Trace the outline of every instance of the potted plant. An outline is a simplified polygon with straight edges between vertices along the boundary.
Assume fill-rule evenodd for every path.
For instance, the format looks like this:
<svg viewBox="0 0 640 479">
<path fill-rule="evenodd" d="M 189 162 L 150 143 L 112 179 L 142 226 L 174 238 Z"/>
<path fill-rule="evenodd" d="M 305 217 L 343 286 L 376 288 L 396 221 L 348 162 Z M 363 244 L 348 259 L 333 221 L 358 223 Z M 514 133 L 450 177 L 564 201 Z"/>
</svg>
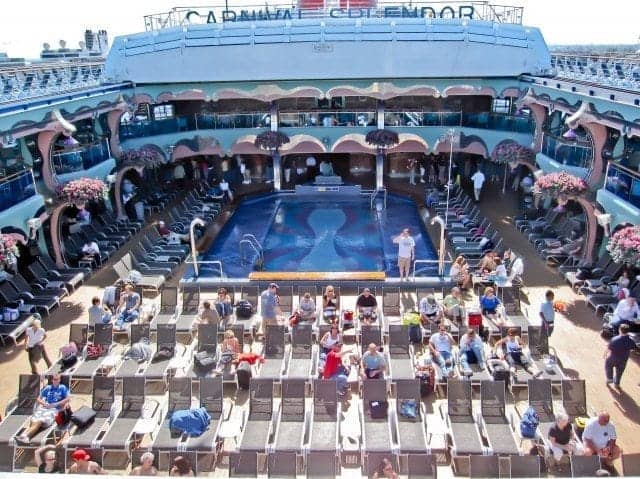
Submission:
<svg viewBox="0 0 640 479">
<path fill-rule="evenodd" d="M 619 263 L 624 263 L 635 268 L 640 268 L 640 225 L 628 226 L 619 230 L 610 237 L 607 245 L 607 249 L 610 253 L 613 260 Z"/>
<path fill-rule="evenodd" d="M 82 178 L 70 181 L 62 186 L 59 191 L 60 198 L 70 203 L 74 204 L 80 209 L 84 208 L 86 202 L 103 198 L 107 190 L 106 184 L 101 179 L 85 178 Z"/>
<path fill-rule="evenodd" d="M 587 183 L 582 179 L 565 172 L 556 172 L 542 175 L 536 179 L 534 186 L 534 193 L 538 194 L 547 195 L 556 198 L 560 195 L 566 195 L 566 197 L 578 196 L 584 194 L 588 188 Z"/>
<path fill-rule="evenodd" d="M 506 188 L 507 164 L 513 169 L 517 166 L 518 163 L 523 162 L 530 164 L 534 164 L 535 154 L 531 149 L 512 141 L 506 141 L 496 146 L 491 155 L 491 158 L 494 162 L 505 165 L 502 191 L 505 192 Z"/>
<path fill-rule="evenodd" d="M 268 130 L 257 135 L 254 141 L 254 146 L 259 149 L 270 151 L 274 164 L 280 160 L 279 149 L 281 146 L 290 142 L 290 138 L 282 132 Z M 273 175 L 271 173 L 270 176 L 269 180 L 273 179 Z M 278 178 L 276 185 L 279 185 L 279 180 Z M 279 189 L 279 186 L 275 187 Z"/>
</svg>

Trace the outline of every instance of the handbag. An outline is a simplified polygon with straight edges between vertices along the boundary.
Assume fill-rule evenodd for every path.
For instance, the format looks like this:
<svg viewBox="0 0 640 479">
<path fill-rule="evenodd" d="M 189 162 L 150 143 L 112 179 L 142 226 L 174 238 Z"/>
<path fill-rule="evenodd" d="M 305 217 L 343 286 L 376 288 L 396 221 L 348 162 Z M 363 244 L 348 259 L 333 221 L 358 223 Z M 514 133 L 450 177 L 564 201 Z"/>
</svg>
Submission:
<svg viewBox="0 0 640 479">
<path fill-rule="evenodd" d="M 67 425 L 70 421 L 72 417 L 73 412 L 72 414 L 71 408 L 67 407 L 57 412 L 55 419 L 56 425 L 59 427 L 63 427 Z"/>
<path fill-rule="evenodd" d="M 91 424 L 94 420 L 96 416 L 96 411 L 91 408 L 87 406 L 83 406 L 75 412 L 70 416 L 70 421 L 80 428 L 84 428 Z"/>
<path fill-rule="evenodd" d="M 100 358 L 104 353 L 105 349 L 104 345 L 100 344 L 88 344 L 86 347 L 86 358 L 91 360 Z"/>
</svg>

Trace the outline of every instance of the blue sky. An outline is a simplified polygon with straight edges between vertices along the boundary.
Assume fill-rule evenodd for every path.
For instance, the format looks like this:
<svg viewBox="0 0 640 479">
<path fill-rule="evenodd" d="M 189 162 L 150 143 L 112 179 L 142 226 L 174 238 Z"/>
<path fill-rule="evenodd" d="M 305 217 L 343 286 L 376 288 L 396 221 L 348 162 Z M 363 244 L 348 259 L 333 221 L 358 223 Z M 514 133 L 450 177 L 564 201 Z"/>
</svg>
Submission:
<svg viewBox="0 0 640 479">
<path fill-rule="evenodd" d="M 44 41 L 56 48 L 60 39 L 66 40 L 69 47 L 76 47 L 86 28 L 107 30 L 110 37 L 144 30 L 143 15 L 167 11 L 172 7 L 207 4 L 206 0 L 186 3 L 173 0 L 111 0 L 107 1 L 85 0 L 67 0 L 63 2 L 45 2 L 41 0 L 14 0 L 3 3 L 3 14 L 0 18 L 0 51 L 5 51 L 12 56 L 37 57 Z M 492 0 L 496 3 L 524 6 L 524 24 L 539 27 L 549 44 L 598 44 L 613 43 L 638 44 L 640 35 L 640 0 L 609 0 L 597 3 L 578 0 Z M 239 7 L 248 3 L 265 5 L 262 1 L 253 0 L 247 1 L 229 0 L 230 5 Z M 291 0 L 277 0 L 269 3 L 291 4 Z"/>
</svg>

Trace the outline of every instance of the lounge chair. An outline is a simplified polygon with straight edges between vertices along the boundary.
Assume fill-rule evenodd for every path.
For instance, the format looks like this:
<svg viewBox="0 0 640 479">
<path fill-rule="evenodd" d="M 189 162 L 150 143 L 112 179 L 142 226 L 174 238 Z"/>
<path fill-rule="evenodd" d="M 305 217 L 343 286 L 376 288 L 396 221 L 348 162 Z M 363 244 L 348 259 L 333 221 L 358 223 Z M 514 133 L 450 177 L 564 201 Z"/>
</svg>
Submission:
<svg viewBox="0 0 640 479">
<path fill-rule="evenodd" d="M 192 334 L 193 326 L 197 318 L 198 311 L 200 306 L 200 293 L 199 288 L 183 288 L 182 295 L 182 308 L 175 321 L 176 327 L 176 333 L 179 335 L 187 335 L 190 341 Z"/>
<path fill-rule="evenodd" d="M 514 326 L 518 326 L 523 329 L 526 329 L 529 324 L 529 320 L 526 314 L 521 310 L 520 291 L 520 287 L 502 287 L 499 291 L 501 300 L 503 305 L 506 318 L 506 324 Z"/>
<path fill-rule="evenodd" d="M 576 291 L 584 284 L 586 280 L 592 277 L 604 275 L 607 268 L 612 262 L 610 255 L 606 254 L 602 254 L 591 271 L 596 273 L 595 274 L 591 273 L 587 274 L 585 278 L 581 279 L 578 278 L 578 266 L 574 270 L 564 272 L 564 277 L 571 286 Z"/>
<path fill-rule="evenodd" d="M 158 267 L 158 265 L 152 266 L 139 262 L 131 252 L 127 252 L 121 259 L 121 261 L 129 271 L 136 270 L 144 276 L 159 276 L 164 278 L 165 280 L 171 278 L 171 269 L 168 267 Z"/>
<path fill-rule="evenodd" d="M 101 439 L 104 435 L 115 415 L 115 377 L 96 376 L 93 381 L 92 403 L 91 407 L 96 413 L 96 417 L 92 423 L 83 428 L 76 427 L 72 430 L 71 435 L 66 444 L 66 449 L 88 448 L 95 444 L 99 443 Z"/>
<path fill-rule="evenodd" d="M 96 358 L 87 358 L 87 346 L 85 346 L 82 352 L 83 361 L 73 370 L 68 373 L 71 374 L 74 381 L 91 380 L 94 376 L 104 374 L 103 365 L 104 362 L 104 369 L 116 367 L 119 361 L 113 354 L 113 324 L 107 324 L 99 323 L 94 326 L 94 332 L 92 344 L 102 346 L 103 354 Z"/>
<path fill-rule="evenodd" d="M 22 336 L 32 323 L 37 318 L 36 313 L 32 313 L 20 312 L 18 318 L 13 321 L 2 321 L 0 324 L 0 341 L 4 347 L 7 343 L 10 340 L 14 346 L 17 346 L 17 340 Z"/>
<path fill-rule="evenodd" d="M 192 402 L 192 380 L 188 377 L 173 377 L 169 380 L 168 391 L 168 399 L 163 411 L 160 415 L 162 418 L 160 427 L 156 435 L 151 448 L 158 457 L 162 454 L 170 451 L 183 450 L 186 448 L 186 442 L 188 437 L 186 434 L 176 435 L 172 434 L 169 425 L 174 411 L 187 410 L 191 408 Z"/>
<path fill-rule="evenodd" d="M 408 326 L 395 325 L 389 325 L 389 341 L 388 348 L 389 368 L 388 366 L 390 380 L 394 381 L 406 379 L 411 380 L 415 378 L 414 368 L 413 351 L 409 339 Z"/>
<path fill-rule="evenodd" d="M 570 418 L 571 421 L 578 417 L 582 417 L 589 416 L 587 408 L 586 391 L 586 387 L 585 380 L 577 379 L 564 379 L 561 384 L 562 394 L 562 405 L 565 412 Z"/>
<path fill-rule="evenodd" d="M 552 393 L 552 384 L 550 379 L 533 379 L 528 381 L 528 405 L 534 408 L 539 418 L 539 423 L 536 436 L 539 439 L 548 446 L 548 433 L 550 429 L 555 423 Z"/>
<path fill-rule="evenodd" d="M 293 312 L 293 288 L 290 286 L 283 286 L 278 289 L 279 305 L 282 316 L 288 318 Z"/>
<path fill-rule="evenodd" d="M 146 289 L 151 289 L 156 291 L 160 291 L 165 282 L 165 278 L 160 275 L 147 275 L 141 274 L 140 280 L 136 283 Z M 126 281 L 128 280 L 130 271 L 122 260 L 113 263 L 113 268 L 121 281 Z"/>
<path fill-rule="evenodd" d="M 80 274 L 86 280 L 91 274 L 91 268 L 76 268 L 65 266 L 61 268 L 57 268 L 56 265 L 51 258 L 45 255 L 40 255 L 35 260 L 46 270 L 48 275 L 51 274 L 55 276 L 56 272 L 62 276 L 76 281 Z"/>
<path fill-rule="evenodd" d="M 54 297 L 43 298 L 34 296 L 27 292 L 21 293 L 12 286 L 9 281 L 2 281 L 0 284 L 0 301 L 3 306 L 7 306 L 18 309 L 22 312 L 37 312 L 43 316 L 48 316 L 50 313 L 59 303 L 58 299 Z"/>
<path fill-rule="evenodd" d="M 428 454 L 420 453 L 422 454 L 409 454 L 407 460 L 407 467 L 408 479 L 437 479 L 437 465 L 435 456 Z"/>
<path fill-rule="evenodd" d="M 159 411 L 159 404 L 154 400 L 147 400 L 145 393 L 145 380 L 143 376 L 123 378 L 121 408 L 119 413 L 100 442 L 100 445 L 104 452 L 124 453 L 128 456 L 135 429 L 138 422 L 141 418 L 151 421 L 158 421 L 159 418 L 155 417 Z"/>
<path fill-rule="evenodd" d="M 156 345 L 155 353 L 163 349 L 174 352 L 171 357 L 156 360 L 152 360 L 145 370 L 144 377 L 147 381 L 163 381 L 167 384 L 170 368 L 170 366 L 174 365 L 179 359 L 184 357 L 185 350 L 184 346 L 176 343 L 176 333 L 175 324 L 163 324 L 157 326 Z"/>
<path fill-rule="evenodd" d="M 624 474 L 624 476 L 630 477 L 633 476 L 640 476 L 640 453 L 636 453 L 632 454 L 623 454 L 621 457 L 622 466 Z"/>
<path fill-rule="evenodd" d="M 602 468 L 599 456 L 587 456 L 571 455 L 570 457 L 571 473 L 573 478 L 591 477 L 595 477 L 597 476 L 596 472 Z"/>
<path fill-rule="evenodd" d="M 282 376 L 286 374 L 287 361 L 285 354 L 285 335 L 284 326 L 280 325 L 267 325 L 265 329 L 264 344 L 265 342 L 265 355 L 264 353 L 265 362 L 259 369 L 258 374 L 260 378 L 271 379 L 279 381 Z"/>
<path fill-rule="evenodd" d="M 20 293 L 28 293 L 37 298 L 42 298 L 46 299 L 51 298 L 56 298 L 58 302 L 69 294 L 68 291 L 62 282 L 49 283 L 46 279 L 41 279 L 40 282 L 36 280 L 30 284 L 26 280 L 21 274 L 17 273 L 8 280 L 15 289 Z"/>
<path fill-rule="evenodd" d="M 275 429 L 275 437 L 273 449 L 269 457 L 268 470 L 270 477 L 295 477 L 297 468 L 297 456 L 302 454 L 307 422 L 307 416 L 305 406 L 305 395 L 306 383 L 304 379 L 282 379 L 280 415 Z"/>
<path fill-rule="evenodd" d="M 580 293 L 586 296 L 596 293 L 597 288 L 598 288 L 604 284 L 603 280 L 606 281 L 612 281 L 620 275 L 624 267 L 623 263 L 618 263 L 611 261 L 601 270 L 596 274 L 592 274 L 593 277 L 585 280 L 583 285 L 579 289 Z"/>
<path fill-rule="evenodd" d="M 516 455 L 520 452 L 514 432 L 514 426 L 512 417 L 507 417 L 506 411 L 505 392 L 505 384 L 501 381 L 489 381 L 481 382 L 481 413 L 480 417 L 490 453 L 498 455 Z"/>
<path fill-rule="evenodd" d="M 512 455 L 510 458 L 510 478 L 539 478 L 541 474 L 541 465 L 540 456 L 526 455 Z"/>
<path fill-rule="evenodd" d="M 130 341 L 129 348 L 123 352 L 123 356 L 122 360 L 114 375 L 119 379 L 132 376 L 140 375 L 144 375 L 144 372 L 151 359 L 141 360 L 128 357 L 128 350 L 137 343 L 145 339 L 150 345 L 150 326 L 147 322 L 143 324 L 131 324 L 129 337 Z"/>
<path fill-rule="evenodd" d="M 557 361 L 557 355 L 554 349 L 549 346 L 547 335 L 541 326 L 528 326 L 528 346 L 531 359 L 542 373 L 541 379 L 550 379 L 554 385 L 559 385 L 565 376 Z"/>
<path fill-rule="evenodd" d="M 332 380 L 317 379 L 314 381 L 313 408 L 309 430 L 309 435 L 307 461 L 307 476 L 324 478 L 339 475 L 340 470 L 339 451 L 339 418 L 341 417 L 340 404 L 338 400 L 336 381 Z"/>
<path fill-rule="evenodd" d="M 217 352 L 218 328 L 217 324 L 204 324 L 198 324 L 197 342 L 194 352 L 195 354 L 206 351 L 208 357 L 216 358 Z M 185 373 L 185 375 L 193 378 L 198 377 L 204 377 L 213 373 L 213 370 L 205 371 L 198 369 L 193 362 L 190 371 Z"/>
<path fill-rule="evenodd" d="M 395 440 L 393 432 L 391 419 L 393 412 L 388 409 L 384 417 L 378 418 L 373 418 L 371 412 L 372 403 L 376 402 L 388 404 L 387 399 L 387 387 L 385 379 L 365 379 L 362 385 L 362 400 L 359 405 L 359 410 L 361 429 L 361 447 L 363 462 L 362 472 L 366 474 L 369 474 L 373 459 L 370 455 L 374 453 L 382 453 L 392 460 L 392 451 Z M 379 460 L 375 465 L 379 464 Z"/>
<path fill-rule="evenodd" d="M 377 471 L 380 478 L 380 468 L 383 460 L 389 461 L 392 465 L 394 471 L 399 470 L 398 457 L 390 452 L 381 452 L 377 451 L 368 453 L 363 457 L 363 463 L 362 468 L 363 474 L 367 477 L 372 477 Z"/>
<path fill-rule="evenodd" d="M 86 346 L 88 335 L 88 326 L 85 324 L 73 323 L 69 325 L 69 342 L 75 342 L 78 348 L 78 352 L 77 363 L 68 368 L 65 368 L 61 360 L 62 358 L 53 363 L 46 373 L 47 375 L 58 374 L 67 374 L 72 375 L 74 371 L 78 368 L 82 361 L 82 352 Z"/>
<path fill-rule="evenodd" d="M 394 287 L 384 287 L 382 290 L 382 311 L 388 326 L 390 322 L 400 323 L 401 317 L 400 288 Z"/>
<path fill-rule="evenodd" d="M 177 313 L 178 295 L 178 291 L 177 287 L 164 287 L 161 292 L 160 307 L 159 313 L 154 317 L 150 324 L 150 328 L 152 331 L 156 331 L 159 324 L 166 324 L 174 322 L 175 317 Z"/>
<path fill-rule="evenodd" d="M 186 446 L 187 450 L 196 452 L 198 463 L 200 464 L 203 458 L 208 457 L 212 458 L 209 470 L 212 470 L 216 462 L 218 450 L 222 447 L 222 443 L 218 443 L 218 435 L 223 417 L 223 383 L 221 377 L 208 377 L 199 379 L 199 406 L 205 408 L 211 417 L 211 422 L 207 431 L 197 437 L 189 436 Z M 199 469 L 204 470 L 200 465 Z"/>
<path fill-rule="evenodd" d="M 451 448 L 452 465 L 457 472 L 460 472 L 461 467 L 467 463 L 466 458 L 471 455 L 482 455 L 485 451 L 478 426 L 475 421 L 472 409 L 472 386 L 470 381 L 449 379 L 447 383 L 447 413 L 445 418 L 449 432 Z"/>
<path fill-rule="evenodd" d="M 6 409 L 6 414 L 0 425 L 0 451 L 11 454 L 0 456 L 0 470 L 9 472 L 13 470 L 14 452 L 16 443 L 14 437 L 19 434 L 23 427 L 30 419 L 34 411 L 36 405 L 36 401 L 39 396 L 41 383 L 39 375 L 19 374 L 19 385 L 17 398 L 10 401 Z"/>
<path fill-rule="evenodd" d="M 258 469 L 258 454 L 265 454 L 269 446 L 269 439 L 272 434 L 273 404 L 273 379 L 251 379 L 250 388 L 249 411 L 238 446 L 238 455 L 230 457 L 229 472 L 229 477 L 256 477 Z"/>
<path fill-rule="evenodd" d="M 35 261 L 27 267 L 27 268 L 34 279 L 45 279 L 51 282 L 60 282 L 65 285 L 68 291 L 73 291 L 82 285 L 85 278 L 85 276 L 83 272 L 64 274 L 55 270 L 47 271 L 40 262 Z"/>
<path fill-rule="evenodd" d="M 317 353 L 317 349 L 312 342 L 312 336 L 313 332 L 312 325 L 303 324 L 295 326 L 291 331 L 291 351 L 289 365 L 286 372 L 286 377 L 290 379 L 297 378 L 302 378 L 308 381 L 313 375 L 315 367 L 314 360 L 314 349 Z"/>
<path fill-rule="evenodd" d="M 469 467 L 469 478 L 495 478 L 500 477 L 500 471 L 499 456 L 485 456 L 471 455 L 469 458 L 470 462 Z"/>
<path fill-rule="evenodd" d="M 396 399 L 395 401 L 397 430 L 394 435 L 396 436 L 400 454 L 423 454 L 430 451 L 427 438 L 425 416 L 420 393 L 420 381 L 417 379 L 400 379 L 396 381 Z M 405 401 L 413 401 L 416 406 L 416 418 L 405 417 L 402 413 L 402 403 Z"/>
<path fill-rule="evenodd" d="M 609 310 L 613 311 L 619 302 L 617 295 L 595 293 L 587 295 L 586 302 L 595 309 L 596 313 L 601 312 L 599 311 L 605 312 Z M 630 286 L 629 291 L 631 296 L 636 298 L 640 297 L 640 281 L 633 281 Z"/>
</svg>

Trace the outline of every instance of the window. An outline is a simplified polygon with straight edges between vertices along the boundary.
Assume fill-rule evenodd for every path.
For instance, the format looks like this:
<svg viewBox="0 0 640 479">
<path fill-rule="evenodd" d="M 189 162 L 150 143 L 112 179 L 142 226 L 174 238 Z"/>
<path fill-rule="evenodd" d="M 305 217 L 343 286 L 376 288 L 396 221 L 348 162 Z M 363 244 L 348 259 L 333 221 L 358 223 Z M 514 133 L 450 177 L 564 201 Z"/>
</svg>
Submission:
<svg viewBox="0 0 640 479">
<path fill-rule="evenodd" d="M 153 108 L 153 113 L 154 119 L 158 120 L 172 118 L 174 115 L 174 110 L 173 105 L 169 104 L 165 104 L 163 105 L 158 105 Z"/>
<path fill-rule="evenodd" d="M 507 114 L 510 112 L 511 104 L 511 100 L 507 99 L 503 99 L 495 98 L 492 104 L 492 112 L 497 113 Z"/>
</svg>

